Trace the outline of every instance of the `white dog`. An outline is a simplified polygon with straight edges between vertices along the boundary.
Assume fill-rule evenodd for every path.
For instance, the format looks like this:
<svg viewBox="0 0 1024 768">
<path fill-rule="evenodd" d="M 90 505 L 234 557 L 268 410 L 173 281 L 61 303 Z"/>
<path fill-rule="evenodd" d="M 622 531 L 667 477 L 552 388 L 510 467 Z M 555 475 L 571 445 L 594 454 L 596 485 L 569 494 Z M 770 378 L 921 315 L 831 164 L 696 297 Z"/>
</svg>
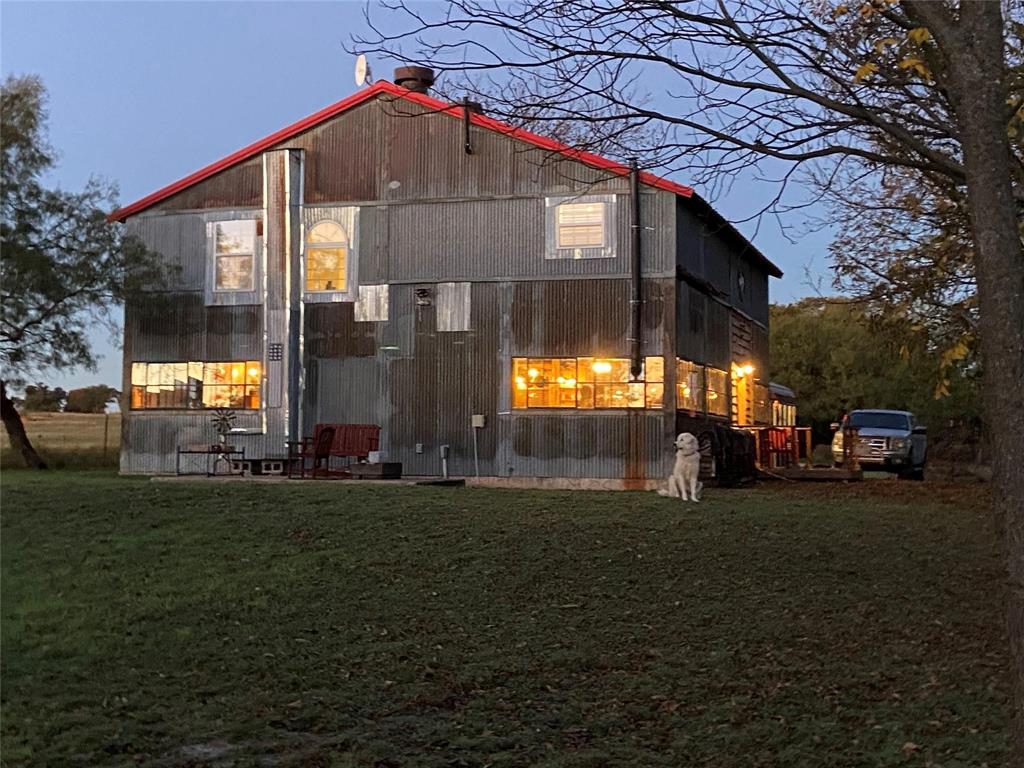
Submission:
<svg viewBox="0 0 1024 768">
<path fill-rule="evenodd" d="M 700 449 L 698 439 L 690 432 L 679 433 L 675 441 L 676 455 L 673 470 L 668 479 L 668 490 L 658 490 L 661 495 L 680 498 L 684 501 L 698 502 L 703 486 L 698 478 L 700 467 Z"/>
</svg>

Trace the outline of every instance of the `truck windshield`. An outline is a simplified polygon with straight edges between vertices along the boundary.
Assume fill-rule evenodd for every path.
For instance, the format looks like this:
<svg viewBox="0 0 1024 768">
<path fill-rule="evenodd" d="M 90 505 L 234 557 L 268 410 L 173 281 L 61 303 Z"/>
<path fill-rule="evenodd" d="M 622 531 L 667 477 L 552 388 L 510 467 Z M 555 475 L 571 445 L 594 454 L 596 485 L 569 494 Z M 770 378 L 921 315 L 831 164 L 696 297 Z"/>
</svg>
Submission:
<svg viewBox="0 0 1024 768">
<path fill-rule="evenodd" d="M 909 429 L 908 419 L 905 415 L 896 413 L 872 412 L 856 412 L 850 415 L 850 425 L 857 428 L 869 428 L 903 430 Z"/>
</svg>

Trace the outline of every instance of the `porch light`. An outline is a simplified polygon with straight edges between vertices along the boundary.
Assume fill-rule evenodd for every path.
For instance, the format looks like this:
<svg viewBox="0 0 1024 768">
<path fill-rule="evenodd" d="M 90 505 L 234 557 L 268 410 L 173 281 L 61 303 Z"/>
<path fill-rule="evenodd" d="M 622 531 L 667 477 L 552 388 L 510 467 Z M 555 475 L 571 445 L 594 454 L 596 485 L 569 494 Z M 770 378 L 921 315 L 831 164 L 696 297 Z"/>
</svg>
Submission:
<svg viewBox="0 0 1024 768">
<path fill-rule="evenodd" d="M 607 361 L 595 361 L 592 366 L 592 370 L 596 373 L 610 373 L 612 369 L 611 363 Z"/>
</svg>

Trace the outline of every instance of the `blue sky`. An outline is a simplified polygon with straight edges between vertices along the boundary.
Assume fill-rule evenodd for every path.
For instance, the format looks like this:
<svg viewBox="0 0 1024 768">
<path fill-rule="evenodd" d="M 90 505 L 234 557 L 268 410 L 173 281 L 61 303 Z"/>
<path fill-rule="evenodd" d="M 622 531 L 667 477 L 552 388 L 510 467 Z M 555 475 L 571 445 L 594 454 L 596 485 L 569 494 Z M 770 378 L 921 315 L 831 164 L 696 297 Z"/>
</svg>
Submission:
<svg viewBox="0 0 1024 768">
<path fill-rule="evenodd" d="M 78 189 L 92 173 L 117 182 L 125 204 L 355 91 L 352 58 L 343 50 L 343 41 L 364 29 L 362 2 L 4 2 L 0 6 L 0 67 L 4 75 L 34 73 L 42 77 L 50 93 L 50 139 L 60 153 L 60 164 L 51 182 L 68 189 Z M 773 223 L 764 222 L 754 241 L 787 275 L 771 284 L 773 301 L 788 301 L 812 292 L 804 273 L 823 274 L 828 235 L 818 232 L 791 244 Z M 101 330 L 94 337 L 100 370 L 55 373 L 47 377 L 49 383 L 67 388 L 94 383 L 120 384 L 120 343 Z M 733 220 L 747 216 L 763 190 L 737 185 L 715 205 Z M 374 77 L 387 76 L 391 67 L 378 61 Z M 389 20 L 377 13 L 374 20 L 387 26 Z M 753 225 L 740 225 L 751 235 Z"/>
</svg>

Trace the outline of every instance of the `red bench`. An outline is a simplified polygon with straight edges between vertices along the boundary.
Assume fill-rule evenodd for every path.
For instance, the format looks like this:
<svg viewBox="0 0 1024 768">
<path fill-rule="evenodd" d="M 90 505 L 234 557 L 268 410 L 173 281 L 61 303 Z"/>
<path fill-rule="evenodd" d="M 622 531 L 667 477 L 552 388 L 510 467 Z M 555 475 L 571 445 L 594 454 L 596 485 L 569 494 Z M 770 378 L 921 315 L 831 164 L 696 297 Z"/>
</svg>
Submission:
<svg viewBox="0 0 1024 768">
<path fill-rule="evenodd" d="M 288 441 L 288 477 L 295 477 L 306 478 L 308 461 L 310 477 L 316 478 L 320 472 L 324 477 L 337 476 L 345 476 L 349 474 L 346 469 L 332 470 L 330 463 L 332 457 L 365 462 L 370 452 L 379 450 L 380 427 L 376 425 L 360 424 L 316 424 L 313 436 L 304 438 L 300 441 Z"/>
</svg>

